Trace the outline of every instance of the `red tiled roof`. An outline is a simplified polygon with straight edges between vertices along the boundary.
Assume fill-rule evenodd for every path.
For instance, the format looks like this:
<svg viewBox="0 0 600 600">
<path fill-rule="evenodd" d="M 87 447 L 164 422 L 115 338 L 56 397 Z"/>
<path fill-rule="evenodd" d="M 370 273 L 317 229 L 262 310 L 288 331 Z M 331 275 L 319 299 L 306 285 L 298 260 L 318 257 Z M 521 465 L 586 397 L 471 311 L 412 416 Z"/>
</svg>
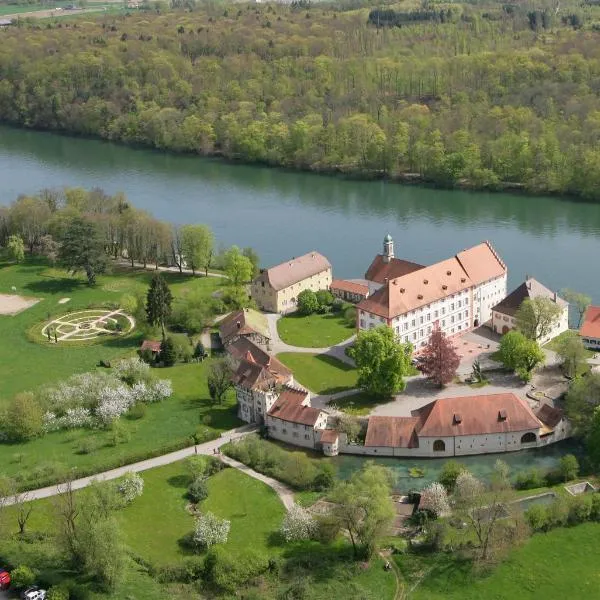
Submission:
<svg viewBox="0 0 600 600">
<path fill-rule="evenodd" d="M 367 297 L 369 290 L 368 286 L 353 282 L 345 280 L 336 279 L 332 281 L 330 288 L 331 290 L 335 289 L 343 291 L 350 293 L 361 295 Z"/>
<path fill-rule="evenodd" d="M 439 399 L 419 409 L 412 412 L 413 417 L 419 417 L 419 423 L 416 428 L 419 437 L 445 437 L 488 434 L 508 432 L 517 432 L 541 428 L 541 422 L 536 418 L 528 404 L 512 393 L 481 395 Z"/>
<path fill-rule="evenodd" d="M 334 443 L 338 440 L 339 434 L 336 430 L 332 429 L 321 430 L 320 442 L 329 444 Z"/>
<path fill-rule="evenodd" d="M 584 337 L 600 339 L 600 306 L 590 306 L 586 311 L 583 323 L 580 329 L 580 335 Z"/>
<path fill-rule="evenodd" d="M 384 255 L 378 254 L 369 267 L 365 275 L 365 279 L 378 283 L 383 284 L 388 280 L 400 277 L 418 270 L 424 268 L 424 266 L 413 262 L 396 258 L 392 258 L 389 262 L 384 262 Z"/>
<path fill-rule="evenodd" d="M 141 351 L 149 350 L 153 352 L 160 352 L 161 343 L 160 341 L 150 340 L 144 340 L 140 348 Z"/>
<path fill-rule="evenodd" d="M 331 268 L 331 265 L 327 258 L 315 251 L 302 255 L 265 270 L 261 274 L 257 279 L 259 281 L 268 281 L 271 286 L 274 290 L 281 290 L 310 277 Z"/>
<path fill-rule="evenodd" d="M 219 327 L 219 331 L 222 342 L 225 344 L 232 338 L 237 335 L 248 335 L 253 333 L 257 333 L 264 337 L 269 338 L 268 323 L 264 315 L 252 309 L 245 308 L 231 313 L 220 322 Z"/>
<path fill-rule="evenodd" d="M 392 318 L 456 293 L 463 291 L 487 279 L 492 279 L 505 273 L 506 268 L 488 242 L 484 242 L 451 258 L 391 280 L 385 285 L 370 296 L 358 304 L 358 309 L 387 318 Z M 474 280 L 469 274 L 473 272 Z"/>
<path fill-rule="evenodd" d="M 414 448 L 418 447 L 418 440 L 415 429 L 419 422 L 419 418 L 413 417 L 396 417 L 374 416 L 369 418 L 367 432 L 364 446 Z"/>
<path fill-rule="evenodd" d="M 274 418 L 280 419 L 288 422 L 314 426 L 318 419 L 321 413 L 319 409 L 306 406 L 302 404 L 309 396 L 308 392 L 303 391 L 287 387 L 286 386 L 267 414 Z"/>
</svg>

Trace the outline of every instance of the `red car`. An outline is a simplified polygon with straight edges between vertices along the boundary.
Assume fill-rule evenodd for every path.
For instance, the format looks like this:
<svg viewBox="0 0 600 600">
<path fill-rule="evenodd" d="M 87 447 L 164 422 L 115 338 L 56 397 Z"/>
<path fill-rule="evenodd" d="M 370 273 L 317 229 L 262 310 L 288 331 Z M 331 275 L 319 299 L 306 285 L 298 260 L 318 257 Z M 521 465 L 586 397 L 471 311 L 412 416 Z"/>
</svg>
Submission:
<svg viewBox="0 0 600 600">
<path fill-rule="evenodd" d="M 0 590 L 4 590 L 8 588 L 10 584 L 11 580 L 9 572 L 4 569 L 0 567 Z"/>
</svg>

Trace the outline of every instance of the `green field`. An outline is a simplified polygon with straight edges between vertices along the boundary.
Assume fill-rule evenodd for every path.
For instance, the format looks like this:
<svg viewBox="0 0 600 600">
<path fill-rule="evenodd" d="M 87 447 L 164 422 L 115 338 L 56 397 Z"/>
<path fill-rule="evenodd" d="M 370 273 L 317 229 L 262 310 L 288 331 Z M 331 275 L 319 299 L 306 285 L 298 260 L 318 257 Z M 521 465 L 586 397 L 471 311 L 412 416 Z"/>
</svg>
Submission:
<svg viewBox="0 0 600 600">
<path fill-rule="evenodd" d="M 356 392 L 358 393 L 331 401 L 331 405 L 335 405 L 336 408 L 346 413 L 357 416 L 363 416 L 369 414 L 381 401 L 373 398 L 373 396 L 365 392 Z"/>
<path fill-rule="evenodd" d="M 494 569 L 487 577 L 474 574 L 470 562 L 458 560 L 457 554 L 418 555 L 412 554 L 394 556 L 410 585 L 416 583 L 420 574 L 427 573 L 413 593 L 410 600 L 478 600 L 485 598 L 496 600 L 532 600 L 536 599 L 553 600 L 593 598 L 599 598 L 597 553 L 600 547 L 600 523 L 587 523 L 573 527 L 557 529 L 545 534 L 536 534 L 521 548 L 513 551 L 507 560 Z"/>
<path fill-rule="evenodd" d="M 356 387 L 358 374 L 355 368 L 333 357 L 323 354 L 301 353 L 281 353 L 276 356 L 279 360 L 293 371 L 295 379 L 302 385 L 306 387 L 312 392 L 318 394 L 332 394 Z"/>
<path fill-rule="evenodd" d="M 63 271 L 49 268 L 42 262 L 30 261 L 17 265 L 0 262 L 0 293 L 11 294 L 13 286 L 17 288 L 17 294 L 41 299 L 36 305 L 14 316 L 0 316 L 0 380 L 2 384 L 0 391 L 0 403 L 20 391 L 34 389 L 42 384 L 66 378 L 75 373 L 93 370 L 100 359 L 110 360 L 120 356 L 131 355 L 139 346 L 142 335 L 138 332 L 124 338 L 118 337 L 108 339 L 104 342 L 85 346 L 76 341 L 72 347 L 67 341 L 58 345 L 31 342 L 29 338 L 40 324 L 62 314 L 109 302 L 118 303 L 123 295 L 146 290 L 153 273 L 151 271 L 116 268 L 113 275 L 99 276 L 97 286 L 90 288 L 85 283 L 83 277 L 70 277 Z M 221 281 L 217 278 L 192 277 L 175 273 L 164 273 L 176 298 L 197 290 L 208 297 L 219 288 Z M 57 304 L 61 298 L 71 298 L 66 304 Z"/>
<path fill-rule="evenodd" d="M 314 314 L 307 316 L 292 314 L 281 318 L 277 322 L 278 333 L 284 342 L 294 346 L 312 348 L 324 348 L 339 344 L 355 334 L 355 327 L 349 327 L 341 314 Z"/>
<path fill-rule="evenodd" d="M 562 333 L 556 337 L 546 344 L 543 348 L 556 352 L 560 346 L 561 342 L 564 338 L 568 338 L 576 330 L 569 330 Z M 591 358 L 594 356 L 595 352 L 589 349 L 585 349 L 585 355 L 587 358 Z"/>
</svg>

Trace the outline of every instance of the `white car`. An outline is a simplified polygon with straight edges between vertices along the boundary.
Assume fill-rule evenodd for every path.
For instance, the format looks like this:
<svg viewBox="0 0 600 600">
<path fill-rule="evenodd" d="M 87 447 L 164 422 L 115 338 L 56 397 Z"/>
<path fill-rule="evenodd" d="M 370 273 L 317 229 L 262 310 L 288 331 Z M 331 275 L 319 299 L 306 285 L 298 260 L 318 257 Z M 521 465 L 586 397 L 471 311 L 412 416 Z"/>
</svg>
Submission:
<svg viewBox="0 0 600 600">
<path fill-rule="evenodd" d="M 46 600 L 47 591 L 36 587 L 32 587 L 25 590 L 21 595 L 22 600 Z"/>
</svg>

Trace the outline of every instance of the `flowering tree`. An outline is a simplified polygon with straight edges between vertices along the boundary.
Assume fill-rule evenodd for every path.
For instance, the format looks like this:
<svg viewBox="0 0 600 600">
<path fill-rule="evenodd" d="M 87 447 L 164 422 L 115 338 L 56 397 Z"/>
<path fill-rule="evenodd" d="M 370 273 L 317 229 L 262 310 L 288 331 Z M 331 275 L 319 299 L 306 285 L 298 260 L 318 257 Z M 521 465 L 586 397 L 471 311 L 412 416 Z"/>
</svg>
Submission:
<svg viewBox="0 0 600 600">
<path fill-rule="evenodd" d="M 131 471 L 130 473 L 126 474 L 118 485 L 118 490 L 127 504 L 131 503 L 136 498 L 142 495 L 144 486 L 144 481 L 141 476 Z"/>
<path fill-rule="evenodd" d="M 290 510 L 285 516 L 281 526 L 280 531 L 286 542 L 305 540 L 310 539 L 316 533 L 316 523 L 309 511 L 299 506 L 294 504 Z"/>
<path fill-rule="evenodd" d="M 464 470 L 457 476 L 454 492 L 454 499 L 457 504 L 462 505 L 472 505 L 480 495 L 484 493 L 484 485 L 468 471 Z"/>
<path fill-rule="evenodd" d="M 420 508 L 428 510 L 432 512 L 438 517 L 450 513 L 450 506 L 447 492 L 445 487 L 441 484 L 437 482 L 433 482 L 421 492 L 421 497 Z"/>
<path fill-rule="evenodd" d="M 460 359 L 453 344 L 440 329 L 434 329 L 427 344 L 421 356 L 421 371 L 441 387 L 451 382 L 455 375 L 460 363 Z"/>
<path fill-rule="evenodd" d="M 208 548 L 216 544 L 223 544 L 227 542 L 231 524 L 227 519 L 219 519 L 214 513 L 209 512 L 199 516 L 196 520 L 196 524 L 193 539 L 197 544 L 203 547 Z"/>
<path fill-rule="evenodd" d="M 117 362 L 114 367 L 114 372 L 117 377 L 129 385 L 133 385 L 139 382 L 146 382 L 151 378 L 150 366 L 138 357 L 131 357 Z"/>
</svg>

